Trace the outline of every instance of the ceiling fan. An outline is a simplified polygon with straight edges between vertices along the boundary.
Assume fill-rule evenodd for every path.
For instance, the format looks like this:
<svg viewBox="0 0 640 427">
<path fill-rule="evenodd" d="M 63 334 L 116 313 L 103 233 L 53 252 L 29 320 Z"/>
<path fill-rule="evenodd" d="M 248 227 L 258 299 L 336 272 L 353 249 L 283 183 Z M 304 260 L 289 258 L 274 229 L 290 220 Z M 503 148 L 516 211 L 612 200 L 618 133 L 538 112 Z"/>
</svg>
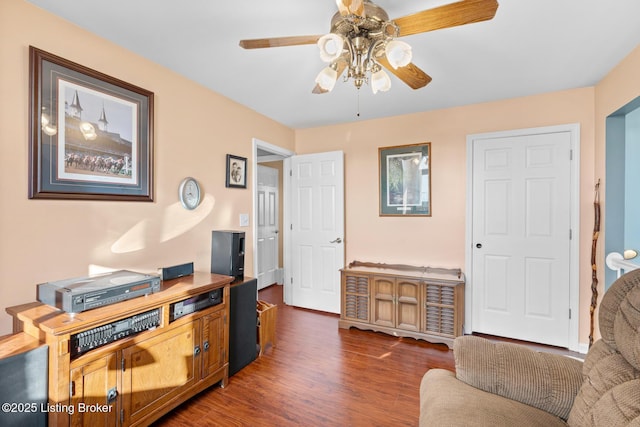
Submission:
<svg viewBox="0 0 640 427">
<path fill-rule="evenodd" d="M 411 46 L 397 38 L 435 30 L 489 20 L 495 16 L 498 6 L 497 0 L 463 0 L 419 12 L 391 20 L 385 10 L 368 0 L 335 0 L 339 11 L 332 17 L 330 34 L 322 35 L 296 36 L 240 40 L 240 47 L 247 49 L 265 48 L 311 44 L 318 43 L 321 59 L 329 64 L 316 77 L 313 93 L 320 94 L 330 92 L 338 79 L 345 71 L 344 82 L 352 78 L 357 89 L 369 82 L 374 93 L 389 90 L 391 81 L 384 68 L 393 74 L 413 89 L 418 89 L 425 86 L 433 79 L 412 63 Z"/>
</svg>

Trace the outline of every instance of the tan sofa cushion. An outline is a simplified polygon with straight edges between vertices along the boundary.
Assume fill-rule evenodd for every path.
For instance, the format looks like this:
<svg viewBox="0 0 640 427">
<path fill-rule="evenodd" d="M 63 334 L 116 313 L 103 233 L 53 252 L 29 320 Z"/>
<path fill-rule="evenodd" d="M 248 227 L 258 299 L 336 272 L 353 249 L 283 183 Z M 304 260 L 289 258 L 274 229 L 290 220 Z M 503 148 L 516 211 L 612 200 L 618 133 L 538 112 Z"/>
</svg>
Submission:
<svg viewBox="0 0 640 427">
<path fill-rule="evenodd" d="M 599 309 L 599 327 L 602 339 L 592 345 L 586 357 L 583 370 L 585 380 L 575 400 L 568 422 L 571 426 L 578 427 L 601 426 L 640 426 L 640 270 L 636 270 L 621 276 L 605 293 Z"/>
<path fill-rule="evenodd" d="M 599 311 L 599 328 L 602 339 L 608 346 L 622 354 L 625 358 L 636 370 L 640 370 L 640 269 L 626 274 L 616 281 L 604 295 Z"/>
<path fill-rule="evenodd" d="M 552 414 L 525 404 L 496 395 L 470 386 L 461 381 L 457 380 L 452 372 L 441 369 L 431 369 L 424 375 L 421 385 L 420 393 L 421 397 L 420 420 L 420 426 L 443 427 L 542 427 L 567 426 L 565 422 Z"/>
<path fill-rule="evenodd" d="M 509 343 L 494 342 L 475 336 L 457 337 L 454 343 L 454 352 L 457 378 L 474 387 L 518 401 L 549 412 L 565 420 L 568 418 L 575 397 L 583 381 L 582 370 L 582 362 L 568 357 L 554 354 L 538 352 L 520 345 Z"/>
</svg>

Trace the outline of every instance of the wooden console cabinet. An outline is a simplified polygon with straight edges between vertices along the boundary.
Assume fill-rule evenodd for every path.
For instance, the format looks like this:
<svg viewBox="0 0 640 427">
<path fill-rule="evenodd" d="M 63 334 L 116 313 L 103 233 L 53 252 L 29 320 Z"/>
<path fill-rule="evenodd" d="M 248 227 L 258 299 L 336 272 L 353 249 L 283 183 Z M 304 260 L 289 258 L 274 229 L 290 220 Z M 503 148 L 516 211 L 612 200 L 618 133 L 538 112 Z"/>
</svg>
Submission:
<svg viewBox="0 0 640 427">
<path fill-rule="evenodd" d="M 462 335 L 464 308 L 464 277 L 459 270 L 437 269 L 402 265 L 388 266 L 384 264 L 361 263 L 356 261 L 347 268 L 341 270 L 341 315 L 338 327 L 347 329 L 351 327 L 387 333 L 395 336 L 410 337 L 437 343 L 444 343 L 451 347 L 455 337 Z"/>
<path fill-rule="evenodd" d="M 162 282 L 161 292 L 72 315 L 39 302 L 8 308 L 7 312 L 14 317 L 14 332 L 22 331 L 49 346 L 49 426 L 133 426 L 149 424 L 197 393 L 217 383 L 224 387 L 228 383 L 229 313 L 229 283 L 234 279 L 228 276 L 206 273 L 196 273 L 190 276 Z M 91 350 L 76 357 L 71 357 L 70 343 L 72 335 L 155 309 L 160 309 L 160 326 Z M 170 305 L 219 288 L 224 289 L 221 303 L 170 321 Z"/>
</svg>

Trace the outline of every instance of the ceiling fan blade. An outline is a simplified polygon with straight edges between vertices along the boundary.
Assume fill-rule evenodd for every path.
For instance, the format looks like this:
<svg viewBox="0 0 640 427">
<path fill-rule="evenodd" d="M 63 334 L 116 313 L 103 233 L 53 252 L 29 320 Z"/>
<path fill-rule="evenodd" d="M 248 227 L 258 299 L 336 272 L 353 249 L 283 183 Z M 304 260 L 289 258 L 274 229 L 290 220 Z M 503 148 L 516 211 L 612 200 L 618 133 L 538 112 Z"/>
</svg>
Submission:
<svg viewBox="0 0 640 427">
<path fill-rule="evenodd" d="M 432 78 L 412 63 L 410 63 L 406 66 L 394 69 L 385 57 L 383 56 L 376 59 L 380 64 L 397 77 L 413 89 L 419 89 L 431 82 Z"/>
<path fill-rule="evenodd" d="M 357 15 L 363 17 L 365 16 L 364 5 L 364 0 L 335 0 L 338 7 L 340 14 L 344 16 L 352 14 Z"/>
<path fill-rule="evenodd" d="M 344 71 L 347 67 L 347 63 L 345 60 L 339 59 L 336 65 L 337 79 L 339 79 Z M 329 92 L 329 91 L 324 89 L 318 84 L 316 84 L 316 85 L 312 91 L 312 93 L 317 94 L 323 94 Z"/>
<path fill-rule="evenodd" d="M 402 17 L 393 20 L 400 28 L 399 36 L 405 36 L 451 27 L 489 20 L 495 16 L 498 6 L 497 0 L 463 0 L 457 2 L 426 10 Z"/>
<path fill-rule="evenodd" d="M 307 36 L 295 36 L 271 38 L 241 40 L 239 44 L 242 48 L 247 49 L 265 48 L 300 45 L 315 44 L 322 35 L 309 35 Z"/>
</svg>

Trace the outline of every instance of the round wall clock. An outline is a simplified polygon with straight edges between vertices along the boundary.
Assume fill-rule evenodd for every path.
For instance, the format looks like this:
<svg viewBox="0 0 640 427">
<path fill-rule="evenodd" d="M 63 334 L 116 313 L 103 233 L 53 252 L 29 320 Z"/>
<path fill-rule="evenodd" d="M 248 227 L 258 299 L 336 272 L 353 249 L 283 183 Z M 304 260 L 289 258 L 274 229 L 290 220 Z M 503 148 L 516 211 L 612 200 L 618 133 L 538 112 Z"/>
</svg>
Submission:
<svg viewBox="0 0 640 427">
<path fill-rule="evenodd" d="M 181 203 L 183 207 L 190 210 L 195 209 L 199 205 L 201 197 L 200 185 L 194 178 L 188 177 L 183 179 L 179 187 L 179 196 Z"/>
</svg>

